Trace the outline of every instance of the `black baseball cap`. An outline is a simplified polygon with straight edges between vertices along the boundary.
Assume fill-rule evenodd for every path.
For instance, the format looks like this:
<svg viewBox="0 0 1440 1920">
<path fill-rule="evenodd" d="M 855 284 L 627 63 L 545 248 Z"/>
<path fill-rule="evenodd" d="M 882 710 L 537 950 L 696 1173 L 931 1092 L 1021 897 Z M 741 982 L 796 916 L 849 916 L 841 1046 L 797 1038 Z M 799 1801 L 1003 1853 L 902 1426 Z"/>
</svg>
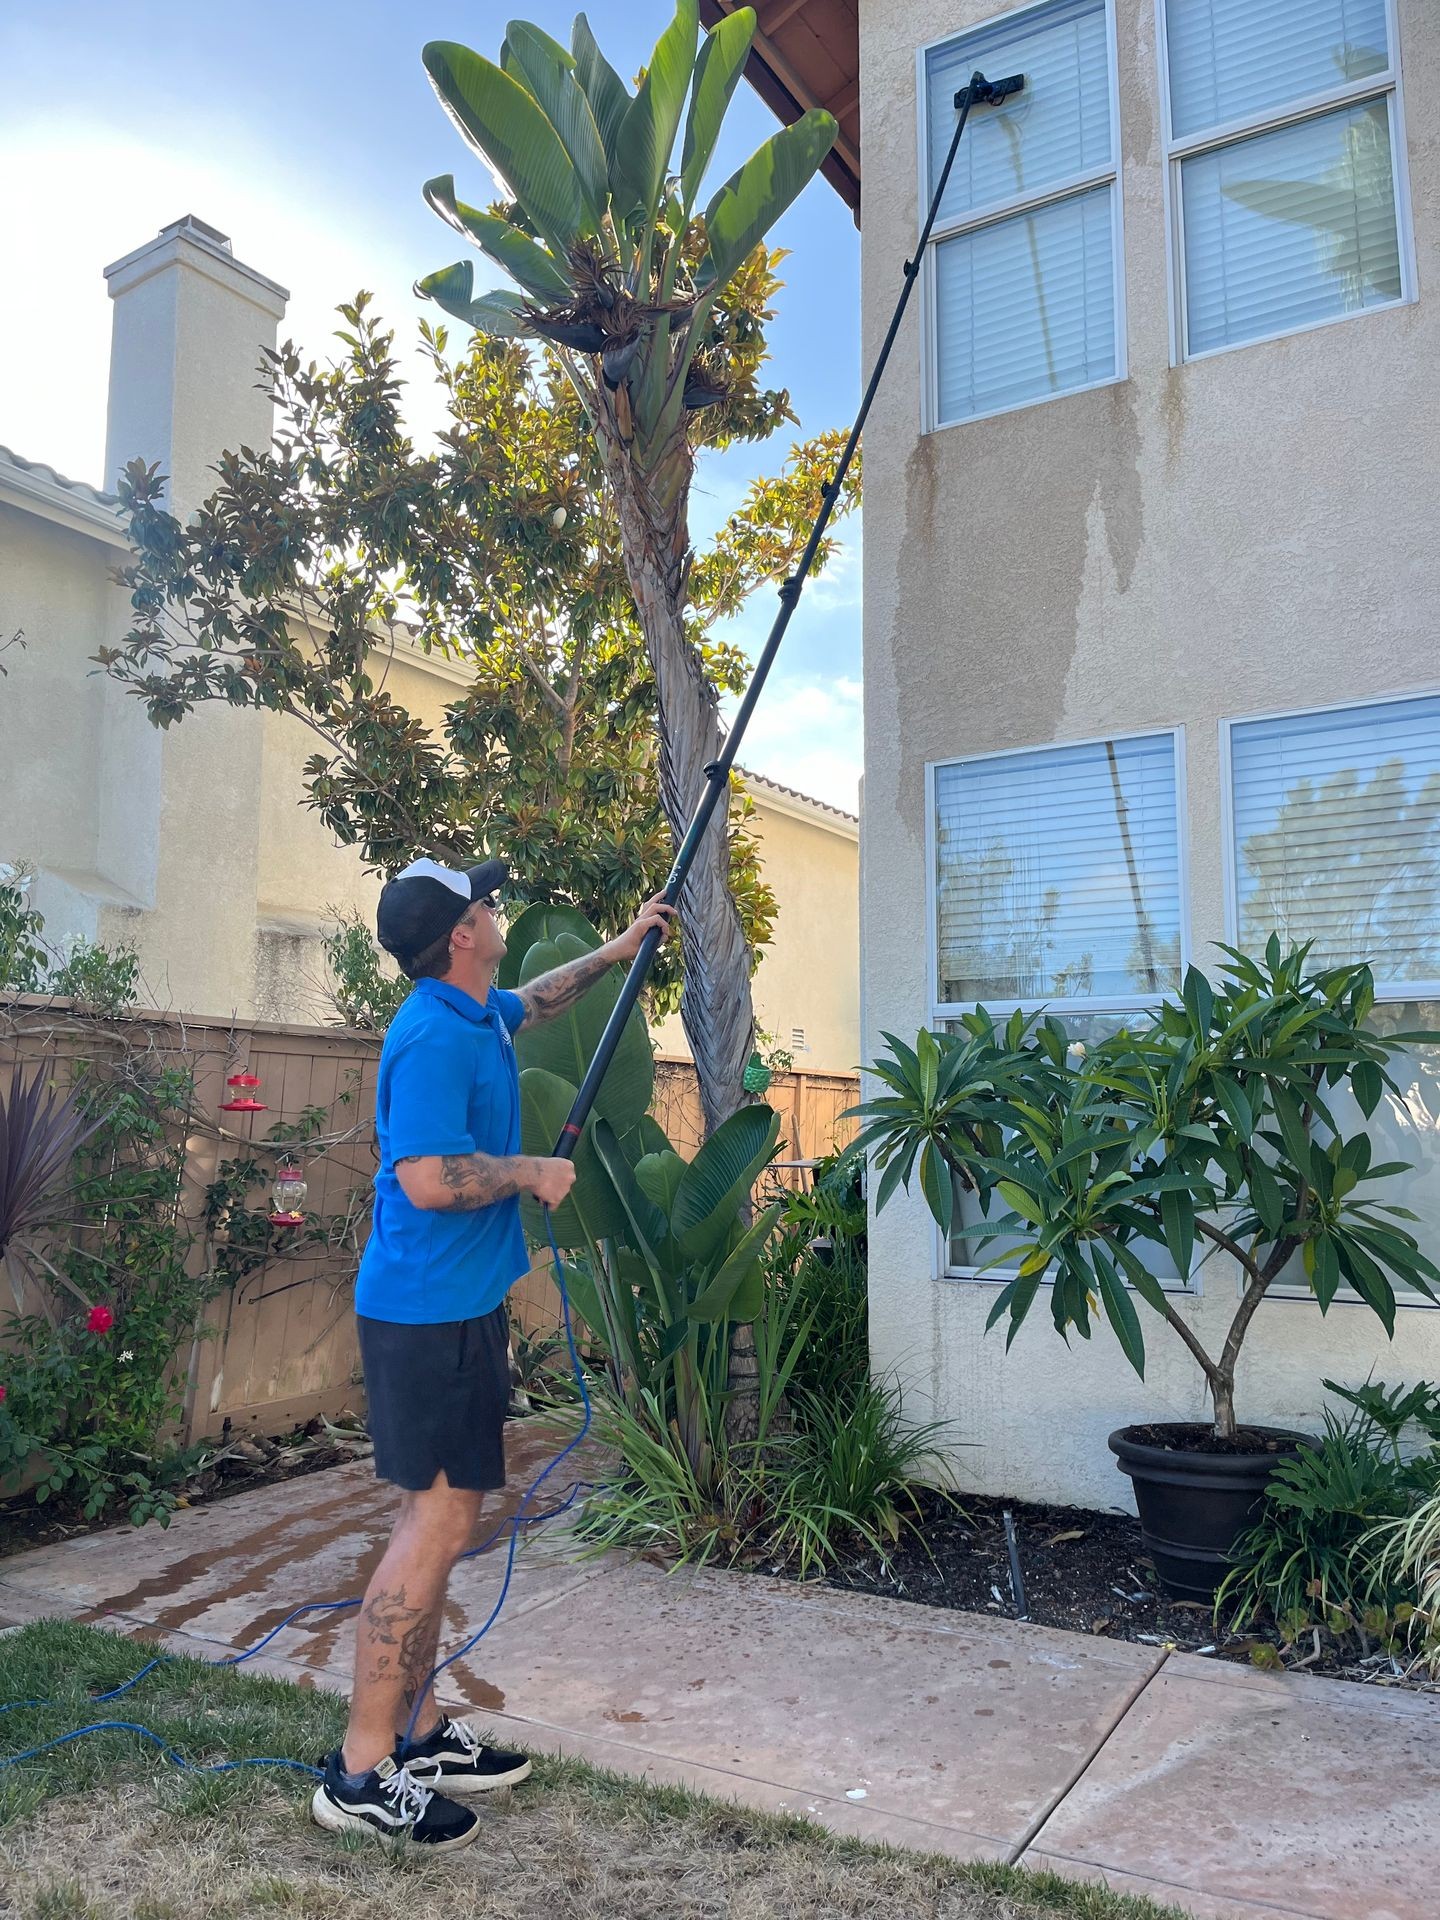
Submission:
<svg viewBox="0 0 1440 1920">
<path fill-rule="evenodd" d="M 492 859 L 469 869 L 455 870 L 426 857 L 413 862 L 383 886 L 377 910 L 377 934 L 380 945 L 396 958 L 403 970 L 455 927 L 471 905 L 496 891 L 508 879 L 509 869 L 502 859 Z"/>
</svg>

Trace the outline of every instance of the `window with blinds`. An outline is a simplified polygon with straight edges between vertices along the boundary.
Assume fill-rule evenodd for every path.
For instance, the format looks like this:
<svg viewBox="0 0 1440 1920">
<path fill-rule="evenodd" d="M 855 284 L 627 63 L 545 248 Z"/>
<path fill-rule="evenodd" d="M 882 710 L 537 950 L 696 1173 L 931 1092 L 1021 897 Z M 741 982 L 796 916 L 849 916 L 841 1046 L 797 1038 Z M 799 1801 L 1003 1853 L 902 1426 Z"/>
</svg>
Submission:
<svg viewBox="0 0 1440 1920">
<path fill-rule="evenodd" d="M 1317 966 L 1365 960 L 1374 970 L 1378 991 L 1394 997 L 1433 998 L 1440 990 L 1440 694 L 1343 709 L 1231 723 L 1229 737 L 1234 883 L 1231 915 L 1241 947 L 1262 949 L 1272 930 L 1285 942 L 1311 941 Z"/>
<path fill-rule="evenodd" d="M 936 189 L 955 126 L 954 96 L 978 67 L 992 78 L 1023 71 L 1026 88 L 997 107 L 976 108 L 970 115 L 928 248 L 928 420 L 933 427 L 954 424 L 1117 379 L 1122 375 L 1119 212 L 1111 23 L 1107 0 L 1056 0 L 928 49 L 924 57 L 924 204 Z"/>
<path fill-rule="evenodd" d="M 1075 1010 L 1132 1009 L 1179 988 L 1183 915 L 1179 791 L 1179 735 L 1168 732 L 956 761 L 933 769 L 934 913 L 937 1018 L 980 1002 L 997 1009 L 1039 1004 Z"/>
<path fill-rule="evenodd" d="M 1397 78 L 1391 0 L 1163 0 L 1164 54 L 1175 231 L 1178 237 L 1179 332 L 1182 355 L 1189 357 L 1319 324 L 1410 297 L 1402 230 L 1403 182 L 1399 169 Z"/>
</svg>

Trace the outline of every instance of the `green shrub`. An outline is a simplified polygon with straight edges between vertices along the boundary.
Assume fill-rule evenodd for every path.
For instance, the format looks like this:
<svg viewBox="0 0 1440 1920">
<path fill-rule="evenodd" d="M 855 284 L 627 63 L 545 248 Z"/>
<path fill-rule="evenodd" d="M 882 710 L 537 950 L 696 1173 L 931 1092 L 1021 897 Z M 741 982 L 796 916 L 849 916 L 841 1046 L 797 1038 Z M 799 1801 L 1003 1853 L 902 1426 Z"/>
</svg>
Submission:
<svg viewBox="0 0 1440 1920">
<path fill-rule="evenodd" d="M 77 1105 L 98 1124 L 74 1156 L 69 1195 L 73 1217 L 88 1229 L 78 1236 L 55 1235 L 40 1263 L 56 1283 L 55 1306 L 7 1319 L 7 1349 L 0 1367 L 6 1394 L 0 1408 L 0 1486 L 30 1470 L 36 1502 L 54 1501 L 92 1520 L 120 1501 L 134 1522 L 169 1516 L 180 1459 L 168 1431 L 181 1413 L 186 1375 L 176 1364 L 177 1347 L 189 1341 L 215 1281 L 187 1270 L 191 1239 L 178 1213 L 185 1152 L 183 1125 L 194 1090 L 189 1073 L 168 1067 L 155 1071 L 133 1061 L 117 1076 L 97 1075 L 81 1083 Z"/>
<path fill-rule="evenodd" d="M 352 912 L 341 916 L 335 929 L 323 939 L 328 983 L 333 1004 L 342 1023 L 350 1028 L 384 1033 L 412 986 L 383 954 L 363 917 Z"/>
<path fill-rule="evenodd" d="M 1327 1381 L 1325 1385 L 1351 1408 L 1343 1418 L 1326 1408 L 1323 1433 L 1297 1454 L 1278 1462 L 1268 1482 L 1262 1516 L 1233 1549 L 1234 1566 L 1217 1595 L 1216 1616 L 1232 1633 L 1267 1621 L 1273 1622 L 1286 1649 L 1322 1634 L 1345 1650 L 1354 1641 L 1362 1653 L 1398 1642 L 1415 1610 L 1414 1582 L 1401 1557 L 1381 1551 L 1384 1523 L 1403 1523 L 1425 1497 L 1440 1490 L 1440 1396 L 1425 1382 L 1406 1390 L 1374 1385 L 1349 1390 Z M 1429 1444 L 1407 1456 L 1401 1439 L 1412 1422 L 1424 1429 Z"/>
<path fill-rule="evenodd" d="M 44 938 L 45 919 L 27 899 L 34 874 L 24 866 L 0 865 L 0 992 L 15 994 L 45 994 L 69 998 L 101 1012 L 120 1012 L 134 1005 L 140 988 L 139 960 L 132 950 L 77 941 L 62 952 Z"/>
</svg>

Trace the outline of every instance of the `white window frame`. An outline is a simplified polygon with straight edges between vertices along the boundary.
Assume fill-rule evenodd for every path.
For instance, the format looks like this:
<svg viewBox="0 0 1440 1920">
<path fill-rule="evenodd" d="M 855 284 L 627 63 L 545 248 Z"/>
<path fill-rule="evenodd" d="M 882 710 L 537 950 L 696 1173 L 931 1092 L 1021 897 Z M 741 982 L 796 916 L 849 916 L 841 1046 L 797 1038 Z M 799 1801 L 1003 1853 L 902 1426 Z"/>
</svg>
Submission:
<svg viewBox="0 0 1440 1920">
<path fill-rule="evenodd" d="M 1414 699 L 1440 697 L 1440 686 L 1420 687 L 1402 692 L 1296 707 L 1251 712 L 1224 718 L 1219 723 L 1224 913 L 1226 943 L 1239 946 L 1239 854 L 1234 800 L 1233 729 L 1258 722 L 1312 717 L 1400 705 Z M 1394 983 L 1375 980 L 1376 1004 L 1421 1000 L 1440 1000 L 1440 979 Z M 1272 1286 L 1261 1305 L 1316 1304 L 1309 1287 L 1277 1285 Z M 1413 1298 L 1396 1289 L 1397 1308 L 1434 1312 L 1436 1305 L 1418 1296 Z M 1364 1306 L 1362 1299 L 1343 1283 L 1331 1306 Z M 1237 1270 L 1235 1285 L 1236 1297 L 1244 1293 L 1244 1275 Z"/>
<path fill-rule="evenodd" d="M 1165 212 L 1170 308 L 1170 365 L 1201 361 L 1414 304 L 1418 296 L 1400 65 L 1398 0 L 1385 0 L 1390 65 L 1385 70 L 1178 138 L 1172 129 L 1170 73 L 1165 0 L 1155 0 L 1161 122 L 1166 176 Z M 1185 159 L 1317 117 L 1341 107 L 1379 98 L 1387 102 L 1402 292 L 1399 298 L 1192 352 L 1189 348 L 1181 169 Z"/>
<path fill-rule="evenodd" d="M 1120 115 L 1115 0 L 1102 0 L 1106 22 L 1111 152 L 1109 163 L 1047 184 L 1042 191 L 1014 196 L 951 220 L 938 220 L 928 240 L 921 268 L 921 432 L 926 434 L 990 419 L 1121 383 L 1128 378 L 1121 167 Z M 1029 212 L 1079 196 L 1101 186 L 1110 187 L 1115 355 L 1115 373 L 1102 379 L 950 420 L 941 417 L 939 403 L 937 250 L 945 240 L 991 227 L 1021 212 Z M 931 201 L 928 60 L 930 53 L 953 43 L 1044 11 L 1057 0 L 1028 0 L 1026 5 L 1003 11 L 921 45 L 916 60 L 918 171 L 917 240 Z"/>
<path fill-rule="evenodd" d="M 1050 751 L 1058 752 L 1132 740 L 1169 736 L 1173 746 L 1178 861 L 1180 966 L 1181 977 L 1191 961 L 1189 850 L 1189 819 L 1184 724 L 1129 729 L 1072 739 L 1049 740 L 997 751 L 957 755 L 925 763 L 927 997 L 929 1004 L 929 1025 L 933 1029 L 975 1010 L 976 1002 L 942 1002 L 939 998 L 937 775 L 948 767 L 979 764 Z M 1085 1014 L 1122 1013 L 1159 1006 L 1161 996 L 1151 1001 L 1135 994 L 1088 996 L 1023 997 L 991 1008 L 1008 1015 L 1016 1005 L 1028 1013 Z M 997 1270 L 978 1272 L 973 1265 L 952 1266 L 947 1239 L 937 1224 L 933 1224 L 934 1274 L 941 1280 L 1003 1288 L 1015 1275 Z M 1161 1280 L 1163 1291 L 1194 1297 L 1203 1292 L 1203 1267 L 1197 1262 L 1188 1281 Z M 1048 1271 L 1041 1279 L 1049 1285 Z"/>
</svg>

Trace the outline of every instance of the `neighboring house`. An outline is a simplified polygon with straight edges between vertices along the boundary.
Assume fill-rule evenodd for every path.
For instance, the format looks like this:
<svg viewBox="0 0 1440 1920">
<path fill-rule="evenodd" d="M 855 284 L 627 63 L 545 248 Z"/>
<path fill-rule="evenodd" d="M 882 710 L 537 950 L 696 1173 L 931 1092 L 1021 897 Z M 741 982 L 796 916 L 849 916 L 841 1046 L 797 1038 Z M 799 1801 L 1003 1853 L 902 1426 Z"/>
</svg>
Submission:
<svg viewBox="0 0 1440 1920">
<path fill-rule="evenodd" d="M 866 783 L 862 848 L 862 993 L 866 1053 L 975 1004 L 1056 1008 L 1082 1040 L 1176 987 L 1184 963 L 1215 967 L 1218 940 L 1315 939 L 1317 960 L 1370 959 L 1389 1021 L 1440 1029 L 1440 380 L 1440 18 L 1424 0 L 1056 0 L 1005 9 L 992 0 L 859 0 L 858 37 L 829 39 L 822 64 L 788 49 L 796 105 L 825 100 L 837 67 L 863 76 L 865 361 L 878 351 L 954 125 L 952 97 L 973 71 L 1027 77 L 1016 101 L 971 118 L 898 349 L 866 433 L 865 584 Z M 908 1411 L 953 1420 L 965 1476 L 987 1490 L 1106 1506 L 1128 1497 L 1104 1444 L 1123 1421 L 1201 1417 L 1202 1381 L 1176 1339 L 1153 1322 L 1142 1383 L 1105 1330 L 1066 1349 L 1038 1305 L 1010 1352 L 983 1328 L 1001 1277 L 976 1275 L 964 1241 L 942 1248 L 918 1197 L 883 1214 L 870 1237 L 873 1362 L 906 1382 Z M 1397 1379 L 1440 1375 L 1440 1314 L 1422 1303 L 1402 1309 L 1393 1346 L 1363 1306 L 1272 1296 L 1251 1329 L 1239 1388 L 1248 1417 L 1315 1426 L 1325 1377 Z M 1382 1106 L 1383 1155 L 1420 1162 L 1402 1186 L 1432 1258 L 1440 1244 L 1440 1061 L 1431 1049 L 1407 1073 L 1408 1126 Z M 1217 1257 L 1177 1304 L 1213 1345 L 1236 1300 L 1237 1275 Z"/>
<path fill-rule="evenodd" d="M 163 733 L 150 725 L 138 700 L 92 668 L 93 655 L 126 631 L 127 598 L 109 579 L 127 552 L 114 499 L 0 448 L 0 641 L 22 628 L 26 647 L 7 651 L 0 686 L 0 860 L 31 862 L 48 939 L 75 935 L 135 946 L 154 1002 L 182 1013 L 303 1022 L 328 1018 L 322 937 L 340 911 L 372 912 L 378 884 L 302 802 L 302 768 L 314 738 L 292 718 L 205 706 Z M 272 408 L 255 384 L 261 346 L 274 346 L 287 292 L 235 258 L 226 236 L 189 217 L 106 270 L 114 316 L 105 474 L 110 483 L 136 454 L 170 474 L 173 510 L 191 512 L 213 487 L 212 465 L 224 449 L 269 442 Z M 765 875 L 781 904 L 774 943 L 763 959 L 755 988 L 762 1024 L 810 1070 L 852 1071 L 858 1059 L 858 822 L 836 810 L 751 775 Z M 395 698 L 431 726 L 469 678 L 462 664 L 400 646 L 385 669 Z M 670 1052 L 684 1051 L 678 1020 L 664 1037 Z"/>
</svg>

